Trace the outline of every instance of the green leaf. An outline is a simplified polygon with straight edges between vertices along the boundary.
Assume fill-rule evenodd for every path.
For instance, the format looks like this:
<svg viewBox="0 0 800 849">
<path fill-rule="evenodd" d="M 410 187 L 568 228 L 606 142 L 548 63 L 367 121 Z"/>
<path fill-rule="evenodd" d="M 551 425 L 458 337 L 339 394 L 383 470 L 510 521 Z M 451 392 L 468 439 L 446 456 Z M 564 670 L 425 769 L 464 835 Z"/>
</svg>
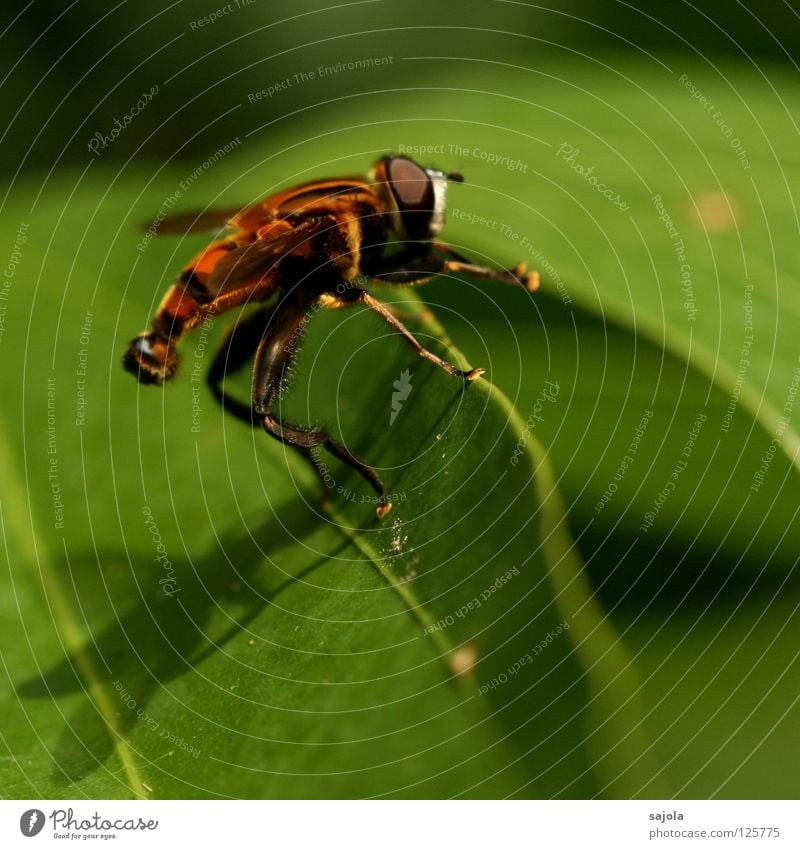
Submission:
<svg viewBox="0 0 800 849">
<path fill-rule="evenodd" d="M 7 752 L 0 765 L 0 780 L 7 796 L 78 797 L 584 796 L 632 794 L 655 778 L 635 702 L 636 678 L 612 627 L 590 593 L 548 462 L 535 441 L 523 437 L 523 425 L 505 398 L 483 380 L 466 387 L 418 358 L 370 314 L 315 315 L 291 398 L 296 413 L 337 426 L 347 444 L 379 466 L 398 501 L 383 524 L 375 519 L 371 490 L 331 458 L 329 467 L 337 488 L 329 515 L 319 511 L 320 492 L 311 471 L 279 444 L 223 415 L 193 373 L 205 369 L 223 326 L 185 340 L 183 374 L 163 390 L 139 386 L 119 366 L 124 343 L 145 324 L 162 279 L 175 271 L 174 244 L 166 239 L 137 252 L 138 232 L 122 225 L 138 187 L 100 174 L 81 185 L 51 185 L 47 203 L 18 213 L 29 229 L 12 288 L 4 339 L 2 523 L 4 544 L 2 657 L 6 676 L 0 725 Z M 410 320 L 425 343 L 456 361 L 461 357 L 434 321 L 422 314 Z M 408 368 L 413 388 L 394 425 L 390 421 L 393 382 Z M 159 205 L 153 190 L 129 212 L 133 220 Z M 417 299 L 404 294 L 404 309 L 419 312 Z"/>
<path fill-rule="evenodd" d="M 546 120 L 516 117 L 553 146 L 529 162 L 531 175 L 495 173 L 462 212 L 509 224 L 519 238 L 464 220 L 451 222 L 452 240 L 483 249 L 506 265 L 522 257 L 513 248 L 527 235 L 546 282 L 536 299 L 538 315 L 523 315 L 511 294 L 501 292 L 476 304 L 463 296 L 463 282 L 451 281 L 437 296 L 443 310 L 463 306 L 448 324 L 472 361 L 492 353 L 492 378 L 511 396 L 524 419 L 534 411 L 542 373 L 564 384 L 558 405 L 535 423 L 534 432 L 547 445 L 592 582 L 638 666 L 649 737 L 671 787 L 682 797 L 796 797 L 799 779 L 789 765 L 799 749 L 791 729 L 799 719 L 796 701 L 798 478 L 797 455 L 798 316 L 793 258 L 798 226 L 790 188 L 798 173 L 791 115 L 797 95 L 781 73 L 771 68 L 768 79 L 726 65 L 718 74 L 672 56 L 673 75 L 628 62 L 623 78 L 609 61 L 590 80 L 577 63 L 558 81 L 524 69 L 498 83 L 498 90 L 534 102 L 530 115 L 553 108 Z M 619 210 L 557 152 L 564 141 L 579 151 L 574 161 L 618 192 L 630 208 Z M 524 140 L 494 130 L 475 137 L 483 148 L 525 159 Z M 500 128 L 511 126 L 513 111 L 487 95 L 487 119 Z M 680 240 L 690 268 L 696 315 L 681 283 Z M 679 80 L 684 73 L 715 107 L 710 114 Z M 746 146 L 752 168 L 744 168 L 732 144 L 737 137 Z M 677 468 L 681 473 L 667 500 L 659 496 Z M 718 112 L 734 128 L 730 134 L 714 120 Z M 523 93 L 523 79 L 537 79 L 536 89 Z M 679 238 L 660 217 L 666 209 Z M 510 198 L 519 200 L 517 213 L 509 213 Z M 688 444 L 690 460 L 679 466 Z M 700 434 L 691 432 L 702 414 Z"/>
<path fill-rule="evenodd" d="M 474 364 L 484 365 L 528 421 L 546 378 L 563 384 L 558 403 L 531 430 L 546 444 L 593 584 L 637 664 L 649 738 L 671 786 L 685 796 L 797 796 L 797 775 L 775 766 L 777 752 L 798 752 L 788 728 L 799 720 L 793 678 L 799 486 L 797 429 L 798 325 L 795 262 L 798 223 L 792 188 L 796 178 L 797 92 L 787 71 L 701 63 L 677 55 L 660 62 L 634 62 L 629 56 L 573 57 L 564 65 L 530 53 L 472 57 L 428 59 L 429 87 L 357 99 L 351 112 L 371 115 L 370 142 L 376 151 L 405 149 L 444 167 L 460 167 L 468 182 L 451 190 L 447 239 L 469 255 L 505 267 L 525 258 L 544 275 L 542 290 L 525 306 L 516 293 L 456 280 L 424 290 Z M 280 159 L 315 162 L 358 147 L 363 123 L 342 130 L 342 102 L 313 110 L 313 139 Z M 616 478 L 646 411 L 654 413 L 621 480 Z M 661 494 L 677 468 L 678 478 L 666 501 Z M 690 265 L 689 287 L 683 287 L 683 264 Z M 588 177 L 610 190 L 610 199 Z"/>
<path fill-rule="evenodd" d="M 429 795 L 797 796 L 796 776 L 774 765 L 793 746 L 796 583 L 797 434 L 788 405 L 797 366 L 793 254 L 797 223 L 790 188 L 797 161 L 791 117 L 797 97 L 777 70 L 767 78 L 728 67 L 719 78 L 699 65 L 616 65 L 589 58 L 552 68 L 512 54 L 502 64 L 430 59 L 432 89 L 369 93 L 312 108 L 280 140 L 279 128 L 224 157 L 180 194 L 180 208 L 254 200 L 281 185 L 329 173 L 359 172 L 379 153 L 425 144 L 445 151 L 420 158 L 465 171 L 467 185 L 452 188 L 447 238 L 472 256 L 503 266 L 525 259 L 543 272 L 543 291 L 534 297 L 455 281 L 424 291 L 473 364 L 486 366 L 520 412 L 479 381 L 463 393 L 360 315 L 316 316 L 290 404 L 293 414 L 322 420 L 382 468 L 400 500 L 382 528 L 367 504 L 341 504 L 321 518 L 309 472 L 266 438 L 224 418 L 201 388 L 201 431 L 193 435 L 191 367 L 208 362 L 195 339 L 186 345 L 184 380 L 160 393 L 134 386 L 117 364 L 124 341 L 147 322 L 164 284 L 203 239 L 153 243 L 137 252 L 134 225 L 158 213 L 189 173 L 63 175 L 10 216 L 31 225 L 9 304 L 5 337 L 6 466 L 19 470 L 2 501 L 9 562 L 3 654 L 13 690 L 4 709 L 4 786 L 41 795 L 126 795 L 147 784 L 156 796 Z M 59 469 L 65 504 L 65 533 L 57 532 L 48 478 L 46 377 L 57 378 Z M 86 423 L 74 426 L 77 369 L 86 309 L 93 311 Z M 699 413 L 706 417 L 678 483 L 645 534 L 640 525 L 675 468 Z M 167 599 L 142 509 L 151 508 L 182 593 Z M 476 694 L 565 619 L 572 627 L 503 686 Z M 597 510 L 647 409 L 654 413 L 614 496 Z M 415 387 L 394 426 L 387 424 L 392 382 L 408 367 Z M 746 170 L 728 132 L 690 94 L 681 73 L 703 92 L 748 151 Z M 513 566 L 521 572 L 463 619 L 455 614 Z M 690 265 L 693 302 L 681 286 L 681 264 L 662 210 L 668 211 Z M 558 400 L 527 427 L 547 380 L 559 381 Z M 434 347 L 443 345 L 439 329 L 421 321 L 414 329 Z M 746 335 L 751 297 L 753 342 L 746 369 L 739 371 Z M 334 480 L 360 498 L 364 487 L 337 467 Z M 586 567 L 568 533 L 560 488 Z M 465 676 L 453 675 L 474 653 L 479 664 Z M 751 491 L 765 455 L 771 457 L 761 485 Z M 584 177 L 590 167 L 612 199 Z M 509 462 L 522 436 L 524 460 Z M 452 626 L 423 635 L 449 615 Z M 136 703 L 127 709 L 113 681 Z"/>
</svg>

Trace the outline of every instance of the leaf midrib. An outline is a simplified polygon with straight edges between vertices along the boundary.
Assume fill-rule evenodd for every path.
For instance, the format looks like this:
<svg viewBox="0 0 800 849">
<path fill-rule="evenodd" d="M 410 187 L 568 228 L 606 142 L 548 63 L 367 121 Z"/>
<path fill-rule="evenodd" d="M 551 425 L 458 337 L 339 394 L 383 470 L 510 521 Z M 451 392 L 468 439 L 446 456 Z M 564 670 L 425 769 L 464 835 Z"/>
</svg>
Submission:
<svg viewBox="0 0 800 849">
<path fill-rule="evenodd" d="M 27 490 L 22 484 L 15 461 L 8 448 L 11 443 L 0 420 L 0 466 L 4 471 L 4 491 L 6 498 L 0 497 L 0 519 L 4 532 L 5 545 L 8 553 L 8 531 L 16 528 L 17 541 L 23 560 L 32 566 L 38 564 L 40 578 L 53 623 L 64 647 L 73 660 L 88 695 L 100 714 L 114 750 L 120 761 L 131 792 L 136 798 L 145 799 L 147 795 L 133 758 L 133 751 L 126 741 L 117 723 L 113 707 L 86 647 L 88 643 L 84 632 L 71 610 L 52 564 L 49 552 L 43 543 L 37 543 L 33 535 L 34 522 Z M 22 504 L 29 504 L 28 516 L 31 534 L 27 534 L 28 526 Z M 9 557 L 9 572 L 11 572 L 11 562 Z M 11 522 L 4 521 L 7 516 Z"/>
</svg>

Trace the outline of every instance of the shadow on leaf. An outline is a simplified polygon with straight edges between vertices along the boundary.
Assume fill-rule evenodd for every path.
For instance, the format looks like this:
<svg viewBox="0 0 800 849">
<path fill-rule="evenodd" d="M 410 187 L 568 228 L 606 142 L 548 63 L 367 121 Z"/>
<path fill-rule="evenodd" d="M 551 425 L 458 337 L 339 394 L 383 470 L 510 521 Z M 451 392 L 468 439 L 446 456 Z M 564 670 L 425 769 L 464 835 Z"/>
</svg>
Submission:
<svg viewBox="0 0 800 849">
<path fill-rule="evenodd" d="M 103 766 L 113 751 L 114 729 L 90 695 L 91 685 L 80 672 L 88 666 L 94 670 L 114 714 L 117 729 L 124 739 L 137 721 L 161 725 L 147 713 L 148 702 L 166 683 L 192 670 L 203 658 L 220 651 L 287 587 L 308 575 L 328 558 L 321 556 L 290 577 L 274 564 L 276 555 L 309 534 L 320 520 L 312 511 L 301 511 L 291 527 L 273 520 L 253 532 L 242 532 L 222 540 L 222 547 L 212 549 L 199 560 L 172 558 L 172 566 L 181 583 L 172 598 L 158 588 L 145 597 L 137 580 L 138 597 L 76 653 L 68 654 L 40 677 L 30 678 L 16 688 L 20 697 L 53 699 L 68 694 L 83 692 L 86 697 L 65 719 L 64 729 L 51 755 L 54 780 L 72 785 Z M 65 558 L 57 567 L 80 583 L 82 592 L 108 593 L 108 584 L 97 563 L 129 562 L 134 571 L 138 564 L 152 565 L 152 553 L 137 556 L 126 552 L 103 553 L 84 551 Z M 226 608 L 226 627 L 211 632 L 211 618 L 218 605 Z"/>
</svg>

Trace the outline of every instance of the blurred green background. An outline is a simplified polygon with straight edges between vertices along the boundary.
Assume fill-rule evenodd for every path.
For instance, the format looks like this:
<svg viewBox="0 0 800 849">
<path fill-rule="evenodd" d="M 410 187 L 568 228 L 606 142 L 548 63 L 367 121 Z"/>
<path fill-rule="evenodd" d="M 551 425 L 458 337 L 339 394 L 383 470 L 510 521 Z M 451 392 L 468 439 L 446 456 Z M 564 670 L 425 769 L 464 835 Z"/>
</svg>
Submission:
<svg viewBox="0 0 800 849">
<path fill-rule="evenodd" d="M 791 67 L 800 47 L 797 4 L 722 3 L 594 2 L 578 0 L 548 5 L 511 2 L 436 3 L 377 0 L 340 4 L 301 2 L 204 3 L 189 1 L 160 4 L 144 11 L 129 3 L 108 4 L 83 0 L 69 4 L 34 1 L 24 12 L 14 6 L 4 9 L 3 104 L 6 118 L 0 167 L 5 172 L 87 162 L 86 145 L 95 131 L 107 132 L 154 83 L 161 87 L 155 103 L 102 156 L 120 163 L 134 157 L 160 162 L 169 157 L 191 160 L 263 122 L 277 131 L 314 120 L 302 112 L 328 99 L 343 98 L 342 108 L 348 108 L 349 99 L 374 90 L 431 85 L 444 69 L 409 59 L 422 56 L 448 56 L 499 61 L 521 57 L 532 63 L 548 62 L 562 66 L 582 55 L 600 58 L 624 53 L 633 60 L 680 55 L 711 67 L 726 60 L 752 67 L 756 61 L 764 73 L 772 62 Z M 393 64 L 365 73 L 338 73 L 247 105 L 245 96 L 296 73 L 366 56 L 392 56 Z M 221 116 L 244 100 L 246 108 Z M 204 17 L 221 12 L 212 23 L 200 23 Z"/>
<path fill-rule="evenodd" d="M 6 795 L 131 795 L 131 770 L 158 781 L 157 795 L 221 795 L 218 759 L 249 761 L 226 775 L 231 795 L 484 795 L 797 797 L 798 734 L 798 413 L 800 310 L 798 261 L 797 14 L 791 4 L 564 3 L 553 9 L 513 2 L 432 3 L 372 0 L 338 5 L 182 2 L 146 10 L 129 3 L 40 4 L 4 12 L 2 170 L 5 180 L 3 252 L 12 271 L 3 315 L 4 527 L 9 565 L 6 594 L 9 723 L 26 726 L 24 754 L 9 746 Z M 338 581 L 366 594 L 387 576 L 329 572 L 318 588 L 284 608 L 262 602 L 282 585 L 263 563 L 295 578 L 315 568 L 367 554 L 298 505 L 294 482 L 313 501 L 311 482 L 277 448 L 223 420 L 202 387 L 203 429 L 190 436 L 192 385 L 187 375 L 167 392 L 140 390 L 118 366 L 126 341 L 146 325 L 165 285 L 205 239 L 199 236 L 143 242 L 141 229 L 178 193 L 174 210 L 247 203 L 305 178 L 364 172 L 378 155 L 422 148 L 426 163 L 463 170 L 467 183 L 451 188 L 446 238 L 478 261 L 505 267 L 524 259 L 542 274 L 536 296 L 465 279 L 440 279 L 419 291 L 458 348 L 512 400 L 518 422 L 496 401 L 466 402 L 491 450 L 468 433 L 451 475 L 479 475 L 455 507 L 465 511 L 495 485 L 518 438 L 530 447 L 535 494 L 523 480 L 467 528 L 438 503 L 449 490 L 442 470 L 428 492 L 436 509 L 415 527 L 422 554 L 404 550 L 398 529 L 384 542 L 405 577 L 442 564 L 449 579 L 427 593 L 434 622 L 510 568 L 535 558 L 529 593 L 502 598 L 514 615 L 483 611 L 457 639 L 496 656 L 480 673 L 487 682 L 566 616 L 572 641 L 487 711 L 429 669 L 419 630 L 332 636 L 338 654 L 368 657 L 371 641 L 414 647 L 394 661 L 411 676 L 402 689 L 325 687 L 380 676 L 382 664 L 318 662 L 315 610 L 337 621 L 362 608 L 337 597 Z M 345 329 L 325 315 L 298 379 L 314 412 L 354 423 L 360 451 L 378 450 L 387 467 L 453 411 L 420 401 L 405 437 L 363 418 L 363 370 L 369 368 L 375 399 L 410 360 L 385 337 L 374 350 L 369 323 Z M 186 618 L 174 619 L 155 580 L 141 504 L 151 504 L 187 591 Z M 438 699 L 363 726 L 365 739 L 383 739 L 391 767 L 374 765 L 369 746 L 348 745 L 374 692 L 391 705 L 430 690 Z M 59 476 L 67 527 L 55 527 L 46 452 L 49 378 L 57 380 Z M 116 704 L 121 667 L 124 689 L 164 727 L 202 751 L 171 766 L 158 731 Z M 555 553 L 547 546 L 566 529 L 548 512 L 547 463 L 565 506 L 571 540 Z M 86 421 L 76 426 L 75 373 L 88 346 Z M 479 740 L 486 758 L 470 773 L 468 735 L 501 717 L 497 728 Z M 420 392 L 447 398 L 450 385 L 419 370 Z M 272 647 L 240 678 L 252 634 Z M 233 687 L 257 695 L 235 706 L 236 729 L 224 728 Z M 267 554 L 247 540 L 269 511 Z M 110 747 L 107 723 L 119 723 L 130 750 Z M 547 380 L 559 384 L 556 402 L 536 405 Z M 431 768 L 419 752 L 448 738 Z M 404 615 L 366 604 L 365 620 Z M 153 86 L 158 90 L 134 118 L 124 120 Z M 447 736 L 445 716 L 457 716 L 458 739 Z M 469 557 L 475 527 L 490 533 Z M 302 722 L 303 706 L 328 720 Z M 411 504 L 394 514 L 413 526 Z M 80 341 L 90 313 L 91 347 Z"/>
</svg>

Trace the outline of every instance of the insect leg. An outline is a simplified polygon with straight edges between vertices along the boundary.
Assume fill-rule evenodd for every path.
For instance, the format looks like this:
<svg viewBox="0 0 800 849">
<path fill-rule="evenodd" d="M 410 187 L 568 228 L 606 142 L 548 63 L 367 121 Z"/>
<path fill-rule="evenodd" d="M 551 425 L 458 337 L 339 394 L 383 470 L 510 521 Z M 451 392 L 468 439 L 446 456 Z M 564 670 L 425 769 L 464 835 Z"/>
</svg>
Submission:
<svg viewBox="0 0 800 849">
<path fill-rule="evenodd" d="M 248 424 L 254 425 L 256 421 L 252 405 L 243 403 L 226 392 L 222 385 L 226 376 L 239 370 L 253 359 L 266 330 L 272 310 L 257 310 L 234 324 L 212 360 L 207 376 L 207 382 L 215 398 L 224 409 Z"/>
<path fill-rule="evenodd" d="M 527 272 L 526 263 L 520 263 L 512 269 L 504 270 L 497 270 L 471 263 L 444 243 L 434 242 L 431 246 L 447 255 L 450 259 L 443 259 L 430 254 L 418 259 L 412 259 L 407 265 L 387 264 L 383 270 L 378 270 L 374 276 L 380 282 L 400 284 L 422 284 L 436 276 L 451 272 L 461 272 L 480 278 L 504 283 L 514 286 L 522 286 L 532 293 L 539 287 L 539 272 Z"/>
<path fill-rule="evenodd" d="M 349 291 L 345 297 L 337 297 L 330 295 L 324 295 L 321 302 L 325 308 L 340 308 L 347 305 L 360 303 L 366 305 L 380 316 L 389 326 L 403 337 L 417 354 L 431 362 L 449 374 L 471 382 L 484 373 L 484 369 L 478 368 L 467 371 L 462 370 L 424 348 L 408 329 L 403 324 L 386 306 L 367 292 L 360 289 L 354 289 Z"/>
<path fill-rule="evenodd" d="M 434 241 L 430 244 L 436 250 L 447 255 L 450 259 L 445 262 L 445 271 L 461 271 L 478 277 L 507 283 L 511 285 L 521 285 L 531 292 L 536 291 L 539 287 L 539 272 L 527 272 L 527 264 L 523 262 L 519 263 L 512 269 L 498 271 L 474 264 L 450 246 L 442 242 Z"/>
<path fill-rule="evenodd" d="M 403 310 L 397 308 L 392 304 L 383 303 L 383 307 L 397 319 L 402 322 L 423 322 L 433 318 L 433 313 L 428 309 L 423 309 L 416 313 Z"/>
<path fill-rule="evenodd" d="M 134 374 L 141 383 L 160 385 L 171 379 L 176 372 L 179 360 L 176 344 L 188 333 L 204 322 L 231 308 L 261 299 L 268 294 L 272 285 L 271 278 L 243 285 L 232 291 L 223 293 L 209 302 L 201 303 L 188 290 L 184 282 L 171 285 L 158 309 L 149 330 L 140 334 L 130 342 L 123 358 L 123 367 Z"/>
<path fill-rule="evenodd" d="M 374 272 L 373 276 L 377 282 L 382 283 L 405 285 L 422 285 L 434 279 L 442 273 L 441 264 L 438 269 L 428 268 L 424 269 L 414 268 L 392 268 L 391 270 L 379 271 Z"/>
<path fill-rule="evenodd" d="M 448 260 L 443 263 L 443 271 L 448 272 L 463 272 L 475 277 L 504 283 L 514 286 L 522 286 L 530 292 L 536 291 L 539 286 L 539 272 L 527 272 L 527 265 L 523 262 L 511 269 L 499 271 L 481 266 L 456 260 Z"/>
<path fill-rule="evenodd" d="M 307 321 L 308 305 L 295 300 L 286 302 L 276 309 L 270 329 L 259 345 L 256 357 L 253 390 L 253 408 L 260 418 L 267 433 L 283 443 L 292 446 L 311 462 L 325 483 L 327 479 L 323 465 L 317 454 L 322 447 L 357 471 L 373 488 L 378 495 L 376 513 L 380 520 L 392 509 L 384 485 L 376 471 L 344 446 L 332 439 L 322 427 L 304 427 L 283 421 L 271 411 L 287 382 L 288 374 L 296 357 Z"/>
</svg>

